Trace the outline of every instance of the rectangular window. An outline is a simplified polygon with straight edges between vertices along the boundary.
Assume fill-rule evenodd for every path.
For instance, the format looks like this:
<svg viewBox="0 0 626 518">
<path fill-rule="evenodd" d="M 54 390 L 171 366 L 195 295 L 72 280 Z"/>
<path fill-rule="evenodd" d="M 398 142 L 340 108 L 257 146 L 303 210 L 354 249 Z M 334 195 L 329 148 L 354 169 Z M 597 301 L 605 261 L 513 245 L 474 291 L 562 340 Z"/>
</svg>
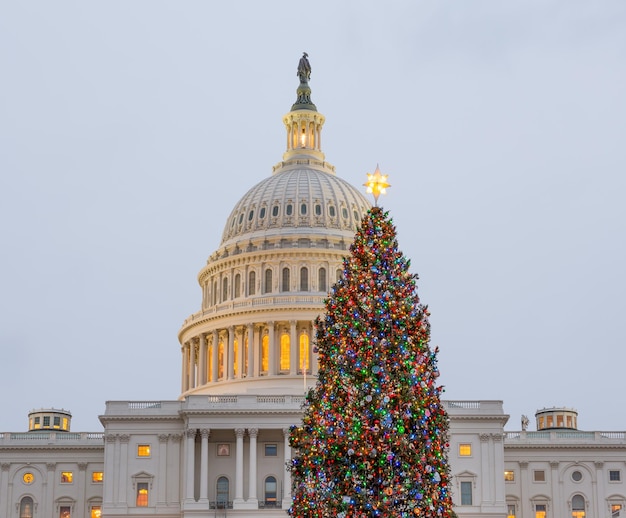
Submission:
<svg viewBox="0 0 626 518">
<path fill-rule="evenodd" d="M 68 430 L 68 418 L 63 418 L 63 424 L 62 429 L 64 430 Z"/>
<path fill-rule="evenodd" d="M 617 482 L 621 481 L 621 474 L 619 470 L 609 470 L 609 481 L 613 482 Z"/>
<path fill-rule="evenodd" d="M 59 517 L 62 518 L 71 518 L 71 510 L 70 506 L 62 506 L 58 509 L 60 510 Z"/>
<path fill-rule="evenodd" d="M 43 419 L 43 426 L 48 427 L 50 426 L 50 416 L 44 416 Z"/>
<path fill-rule="evenodd" d="M 471 456 L 471 444 L 459 444 L 459 456 Z"/>
<path fill-rule="evenodd" d="M 514 471 L 510 470 L 506 470 L 504 473 L 504 480 L 508 482 L 512 482 L 515 480 L 515 476 Z"/>
<path fill-rule="evenodd" d="M 533 472 L 534 482 L 545 482 L 545 471 L 541 470 L 536 470 Z"/>
<path fill-rule="evenodd" d="M 90 518 L 101 518 L 101 506 L 92 506 L 90 512 Z"/>
<path fill-rule="evenodd" d="M 93 472 L 92 473 L 92 483 L 102 483 L 103 481 L 103 472 L 101 471 L 95 471 Z"/>
<path fill-rule="evenodd" d="M 536 504 L 535 507 L 535 518 L 545 518 L 546 516 L 546 507 L 548 507 L 544 504 Z"/>
<path fill-rule="evenodd" d="M 622 508 L 622 505 L 620 504 L 611 504 L 611 512 L 612 518 L 619 518 L 620 516 L 620 512 Z"/>
<path fill-rule="evenodd" d="M 137 483 L 137 488 L 136 507 L 148 507 L 148 483 Z"/>
<path fill-rule="evenodd" d="M 150 457 L 150 445 L 143 444 L 139 444 L 137 448 L 137 456 L 140 457 Z"/>
<path fill-rule="evenodd" d="M 277 444 L 265 444 L 265 456 L 268 457 L 273 457 L 277 456 Z"/>
<path fill-rule="evenodd" d="M 472 482 L 466 481 L 461 481 L 461 505 L 472 505 Z"/>
<path fill-rule="evenodd" d="M 515 518 L 516 508 L 517 507 L 513 504 L 509 504 L 508 506 L 507 504 L 507 518 Z"/>
<path fill-rule="evenodd" d="M 53 427 L 58 429 L 59 427 L 60 429 L 61 420 L 60 416 L 54 416 L 53 421 Z"/>
<path fill-rule="evenodd" d="M 34 422 L 34 428 L 37 429 L 41 428 L 41 426 L 40 417 L 35 417 Z"/>
<path fill-rule="evenodd" d="M 73 481 L 73 472 L 69 471 L 65 471 L 61 472 L 61 483 L 68 484 L 72 483 Z"/>
</svg>

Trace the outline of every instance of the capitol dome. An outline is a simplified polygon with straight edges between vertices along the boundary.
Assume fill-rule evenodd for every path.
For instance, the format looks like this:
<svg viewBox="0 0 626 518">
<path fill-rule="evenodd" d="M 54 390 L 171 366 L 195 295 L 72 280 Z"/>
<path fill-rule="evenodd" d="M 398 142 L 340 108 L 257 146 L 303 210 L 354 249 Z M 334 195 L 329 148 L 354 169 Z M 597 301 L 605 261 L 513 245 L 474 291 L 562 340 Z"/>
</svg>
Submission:
<svg viewBox="0 0 626 518">
<path fill-rule="evenodd" d="M 219 397 L 229 394 L 286 394 L 301 395 L 314 383 L 317 372 L 317 355 L 313 348 L 314 320 L 324 311 L 324 300 L 331 286 L 342 274 L 342 262 L 363 215 L 371 207 L 359 189 L 337 176 L 334 167 L 326 161 L 321 148 L 321 134 L 325 119 L 310 100 L 309 74 L 299 73 L 300 79 L 296 102 L 283 118 L 287 139 L 283 160 L 274 166 L 271 175 L 254 186 L 237 202 L 227 220 L 218 249 L 210 255 L 197 277 L 202 290 L 202 308 L 186 319 L 179 333 L 182 355 L 182 378 L 181 397 L 200 394 Z"/>
</svg>

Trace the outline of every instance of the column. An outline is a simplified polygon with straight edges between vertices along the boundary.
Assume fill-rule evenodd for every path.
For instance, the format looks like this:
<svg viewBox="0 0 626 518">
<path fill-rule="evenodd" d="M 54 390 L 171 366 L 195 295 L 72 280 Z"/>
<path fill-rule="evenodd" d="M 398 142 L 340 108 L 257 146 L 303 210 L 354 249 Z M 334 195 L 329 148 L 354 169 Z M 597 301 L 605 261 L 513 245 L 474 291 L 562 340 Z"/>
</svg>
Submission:
<svg viewBox="0 0 626 518">
<path fill-rule="evenodd" d="M 53 502 L 55 483 L 55 479 L 56 463 L 46 463 L 47 476 L 46 481 L 44 485 L 43 491 L 44 495 L 41 502 L 43 509 L 41 509 L 41 516 L 52 515 L 53 509 Z"/>
<path fill-rule="evenodd" d="M 267 322 L 268 330 L 269 347 L 268 358 L 268 376 L 276 375 L 276 355 L 275 332 L 275 324 L 272 320 L 272 322 Z"/>
<path fill-rule="evenodd" d="M 491 434 L 494 446 L 494 472 L 496 473 L 495 480 L 495 501 L 496 505 L 502 505 L 506 507 L 506 494 L 504 477 L 496 476 L 499 472 L 504 473 L 504 454 L 503 433 Z"/>
<path fill-rule="evenodd" d="M 128 457 L 128 448 L 130 437 L 130 435 L 123 434 L 119 436 L 120 446 L 120 464 L 117 473 L 119 477 L 119 490 L 116 502 L 124 506 L 127 504 L 127 487 L 128 482 L 127 478 L 128 464 L 129 466 Z"/>
<path fill-rule="evenodd" d="M 10 516 L 11 514 L 8 508 L 8 503 L 9 499 L 8 492 L 8 472 L 10 468 L 10 463 L 4 462 L 0 465 L 0 515 L 5 516 Z"/>
<path fill-rule="evenodd" d="M 491 478 L 492 468 L 489 462 L 489 449 L 490 443 L 489 438 L 489 434 L 485 433 L 479 434 L 480 443 L 481 465 L 481 470 L 482 490 L 480 498 L 481 498 L 480 502 L 474 502 L 474 505 L 484 506 L 491 503 L 490 495 L 489 495 L 491 487 Z"/>
<path fill-rule="evenodd" d="M 213 382 L 216 382 L 218 378 L 218 352 L 219 338 L 218 331 L 214 330 L 212 334 L 212 375 L 211 377 Z"/>
<path fill-rule="evenodd" d="M 170 442 L 167 449 L 167 464 L 173 466 L 181 466 L 181 443 L 183 436 L 182 434 L 170 434 Z M 182 500 L 181 493 L 181 487 L 179 483 L 170 483 L 166 485 L 166 504 L 174 503 L 178 504 Z M 175 478 L 177 480 L 179 475 L 177 474 Z"/>
<path fill-rule="evenodd" d="M 314 333 L 313 330 L 315 329 L 313 321 L 307 331 L 309 335 L 309 352 L 311 372 L 313 376 L 317 376 L 318 372 L 318 354 L 313 352 Z"/>
<path fill-rule="evenodd" d="M 298 370 L 299 344 L 296 326 L 297 322 L 292 320 L 290 323 L 290 375 L 294 375 L 297 374 Z"/>
<path fill-rule="evenodd" d="M 186 464 L 185 495 L 185 501 L 194 501 L 194 487 L 195 441 L 196 429 L 186 429 L 186 442 L 185 446 L 186 450 Z"/>
<path fill-rule="evenodd" d="M 182 356 L 182 377 L 181 392 L 186 392 L 188 389 L 188 367 L 189 363 L 188 358 L 188 344 L 184 343 L 181 348 Z"/>
<path fill-rule="evenodd" d="M 234 326 L 228 326 L 228 352 L 225 356 L 225 360 L 227 369 L 223 372 L 227 373 L 227 379 L 231 380 L 234 376 Z"/>
<path fill-rule="evenodd" d="M 120 436 L 116 434 L 115 439 L 118 442 L 115 442 L 114 456 L 113 465 L 113 471 L 114 475 L 109 477 L 113 486 L 113 497 L 112 501 L 114 506 L 116 506 L 119 499 L 119 491 L 118 476 L 120 468 L 120 452 L 121 446 L 119 440 Z M 105 480 L 107 478 L 105 473 Z"/>
<path fill-rule="evenodd" d="M 592 482 L 592 486 L 594 490 L 592 493 L 592 500 L 587 507 L 587 516 L 592 515 L 589 511 L 589 507 L 594 506 L 593 509 L 596 517 L 601 517 L 605 511 L 604 505 L 606 505 L 604 479 L 605 481 L 604 466 L 604 462 L 600 461 L 595 461 L 594 463 L 596 470 L 595 482 L 593 479 Z"/>
<path fill-rule="evenodd" d="M 159 446 L 158 469 L 159 475 L 157 481 L 156 506 L 162 506 L 166 504 L 167 470 L 167 446 L 169 438 L 168 434 L 158 434 Z"/>
<path fill-rule="evenodd" d="M 249 378 L 253 377 L 254 373 L 254 366 L 255 360 L 254 352 L 255 348 L 254 341 L 254 324 L 248 324 L 247 327 L 248 351 L 248 356 L 247 377 Z"/>
<path fill-rule="evenodd" d="M 189 372 L 189 380 L 188 384 L 190 390 L 196 387 L 196 353 L 195 340 L 191 339 L 189 342 L 190 353 Z"/>
<path fill-rule="evenodd" d="M 105 439 L 104 474 L 109 473 L 110 475 L 104 477 L 103 484 L 103 505 L 113 505 L 114 501 L 113 490 L 116 473 L 114 465 L 117 436 L 113 434 L 106 434 Z"/>
<path fill-rule="evenodd" d="M 201 437 L 201 456 L 200 479 L 200 501 L 208 501 L 208 443 L 210 432 L 208 429 L 200 429 Z"/>
<path fill-rule="evenodd" d="M 207 342 L 205 333 L 200 333 L 199 338 L 199 376 L 198 385 L 203 385 L 207 383 L 207 359 L 206 355 L 207 351 Z"/>
<path fill-rule="evenodd" d="M 241 330 L 240 335 L 236 361 L 237 363 L 237 378 L 241 379 L 245 377 L 243 370 L 244 366 L 244 362 L 243 360 L 244 356 L 245 342 L 245 328 L 241 327 L 240 330 Z"/>
<path fill-rule="evenodd" d="M 257 378 L 260 376 L 261 362 L 261 350 L 262 335 L 263 331 L 262 326 L 258 326 L 253 332 L 254 341 L 253 352 L 254 359 L 253 376 Z"/>
<path fill-rule="evenodd" d="M 248 502 L 253 504 L 258 505 L 257 492 L 257 446 L 258 428 L 252 428 L 247 430 L 250 438 L 249 465 L 249 481 Z"/>
<path fill-rule="evenodd" d="M 288 469 L 291 459 L 291 448 L 289 444 L 289 440 L 290 432 L 289 428 L 283 429 L 284 441 L 284 457 L 283 492 L 282 509 L 288 509 L 291 505 L 291 477 L 290 472 Z"/>
<path fill-rule="evenodd" d="M 235 486 L 235 499 L 233 505 L 240 503 L 243 503 L 243 438 L 245 430 L 241 428 L 235 429 L 236 441 L 236 457 Z"/>
</svg>

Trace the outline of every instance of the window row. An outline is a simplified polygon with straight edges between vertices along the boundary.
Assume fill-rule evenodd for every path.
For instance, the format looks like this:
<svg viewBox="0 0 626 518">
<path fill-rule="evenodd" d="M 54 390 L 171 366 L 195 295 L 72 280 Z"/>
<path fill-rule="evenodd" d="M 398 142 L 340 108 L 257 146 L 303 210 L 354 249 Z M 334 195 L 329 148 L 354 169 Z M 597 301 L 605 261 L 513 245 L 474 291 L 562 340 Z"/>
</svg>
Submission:
<svg viewBox="0 0 626 518">
<path fill-rule="evenodd" d="M 20 501 L 19 506 L 19 518 L 33 518 L 35 516 L 35 504 L 33 498 L 25 495 Z M 52 516 L 58 516 L 58 518 L 72 518 L 73 514 L 73 507 L 72 503 L 64 502 L 57 507 L 59 513 Z M 88 518 L 101 518 L 101 503 L 91 504 L 88 507 Z M 76 516 L 85 516 L 84 513 L 78 513 L 77 511 Z"/>
<path fill-rule="evenodd" d="M 309 203 L 303 201 L 298 204 L 289 201 L 283 205 L 282 216 L 291 217 L 295 215 L 296 209 L 301 217 L 305 217 L 309 215 Z M 255 209 L 253 208 L 232 217 L 230 228 L 232 230 L 237 226 L 241 226 L 245 221 L 252 222 L 255 217 Z M 262 206 L 258 212 L 258 220 L 264 220 L 270 213 L 272 218 L 278 218 L 281 214 L 281 205 L 277 202 L 268 210 L 267 206 Z M 317 217 L 321 217 L 324 211 L 321 203 L 313 203 L 312 213 Z M 330 204 L 327 208 L 327 215 L 332 218 L 337 217 L 337 210 L 335 205 Z M 340 211 L 341 217 L 346 221 L 349 217 L 349 211 L 347 207 L 342 206 Z M 353 217 L 356 222 L 360 222 L 361 218 L 358 210 L 353 207 L 352 212 Z"/>
<path fill-rule="evenodd" d="M 546 482 L 546 474 L 545 470 L 532 470 L 533 482 Z M 621 482 L 621 470 L 616 470 L 610 469 L 608 472 L 608 478 L 609 482 Z M 583 480 L 584 476 L 580 470 L 573 470 L 570 475 L 572 481 L 579 482 Z M 505 470 L 504 475 L 505 482 L 515 482 L 515 471 L 511 470 Z"/>
<path fill-rule="evenodd" d="M 72 484 L 74 481 L 74 471 L 61 471 L 59 480 L 61 484 Z M 22 475 L 22 480 L 24 484 L 29 485 L 35 482 L 35 476 L 32 472 L 28 471 Z M 102 471 L 93 471 L 91 474 L 91 483 L 102 483 L 104 475 Z"/>
<path fill-rule="evenodd" d="M 65 417 L 61 418 L 61 416 L 38 416 L 30 418 L 30 430 L 37 430 L 42 428 L 47 429 L 49 428 L 68 431 L 69 427 L 69 419 Z"/>
<path fill-rule="evenodd" d="M 587 503 L 583 495 L 575 494 L 568 503 L 571 518 L 586 518 L 586 513 Z M 532 509 L 534 518 L 548 518 L 550 507 L 548 500 L 538 499 L 532 502 Z M 609 501 L 608 504 L 611 514 L 611 518 L 619 518 L 624 507 L 623 501 Z M 507 501 L 507 518 L 516 518 L 518 515 L 518 503 Z"/>
<path fill-rule="evenodd" d="M 257 274 L 254 270 L 248 273 L 247 286 L 243 287 L 243 279 L 240 273 L 235 274 L 231 286 L 229 278 L 225 276 L 221 281 L 221 285 L 215 279 L 210 286 L 211 294 L 210 299 L 212 305 L 245 296 L 252 296 L 257 294 L 257 288 L 262 295 L 272 293 L 277 287 L 279 292 L 299 291 L 304 292 L 312 291 L 309 267 L 301 267 L 297 273 L 297 283 L 292 284 L 292 269 L 284 266 L 280 272 L 279 286 L 274 286 L 274 271 L 271 267 L 265 269 L 259 286 L 257 286 Z M 326 267 L 318 268 L 316 291 L 326 293 L 329 289 Z M 342 277 L 342 270 L 336 269 L 335 281 Z"/>
<path fill-rule="evenodd" d="M 230 456 L 231 452 L 230 443 L 216 443 L 216 456 Z M 266 457 L 276 457 L 278 454 L 278 445 L 275 443 L 264 443 L 264 453 Z M 139 457 L 150 457 L 150 445 L 141 444 L 137 448 Z M 102 482 L 102 472 L 97 472 L 100 476 L 99 482 Z"/>
</svg>

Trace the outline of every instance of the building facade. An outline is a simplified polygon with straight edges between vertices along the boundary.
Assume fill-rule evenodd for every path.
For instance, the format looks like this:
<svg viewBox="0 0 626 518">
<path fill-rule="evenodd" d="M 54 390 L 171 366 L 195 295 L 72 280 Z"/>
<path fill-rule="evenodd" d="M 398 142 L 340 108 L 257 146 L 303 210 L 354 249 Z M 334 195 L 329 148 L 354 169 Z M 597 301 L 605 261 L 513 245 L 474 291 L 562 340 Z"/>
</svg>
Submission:
<svg viewBox="0 0 626 518">
<path fill-rule="evenodd" d="M 202 294 L 201 308 L 185 320 L 178 334 L 181 350 L 181 394 L 172 401 L 111 401 L 101 417 L 104 433 L 71 433 L 68 412 L 51 409 L 31 412 L 28 433 L 0 433 L 0 517 L 88 518 L 152 516 L 163 518 L 235 516 L 283 517 L 291 502 L 288 427 L 299 422 L 305 391 L 316 382 L 317 357 L 312 342 L 315 318 L 323 311 L 323 298 L 342 271 L 342 261 L 363 213 L 371 206 L 360 191 L 336 175 L 334 167 L 326 161 L 321 145 L 324 119 L 311 100 L 306 54 L 300 64 L 296 102 L 283 120 L 286 131 L 286 152 L 267 178 L 251 188 L 228 215 L 220 244 L 197 275 Z M 458 516 L 526 518 L 621 518 L 625 501 L 626 440 L 624 432 L 578 432 L 574 410 L 550 409 L 537 412 L 538 431 L 503 432 L 508 419 L 501 401 L 444 401 L 450 420 L 450 459 L 454 501 Z"/>
</svg>

